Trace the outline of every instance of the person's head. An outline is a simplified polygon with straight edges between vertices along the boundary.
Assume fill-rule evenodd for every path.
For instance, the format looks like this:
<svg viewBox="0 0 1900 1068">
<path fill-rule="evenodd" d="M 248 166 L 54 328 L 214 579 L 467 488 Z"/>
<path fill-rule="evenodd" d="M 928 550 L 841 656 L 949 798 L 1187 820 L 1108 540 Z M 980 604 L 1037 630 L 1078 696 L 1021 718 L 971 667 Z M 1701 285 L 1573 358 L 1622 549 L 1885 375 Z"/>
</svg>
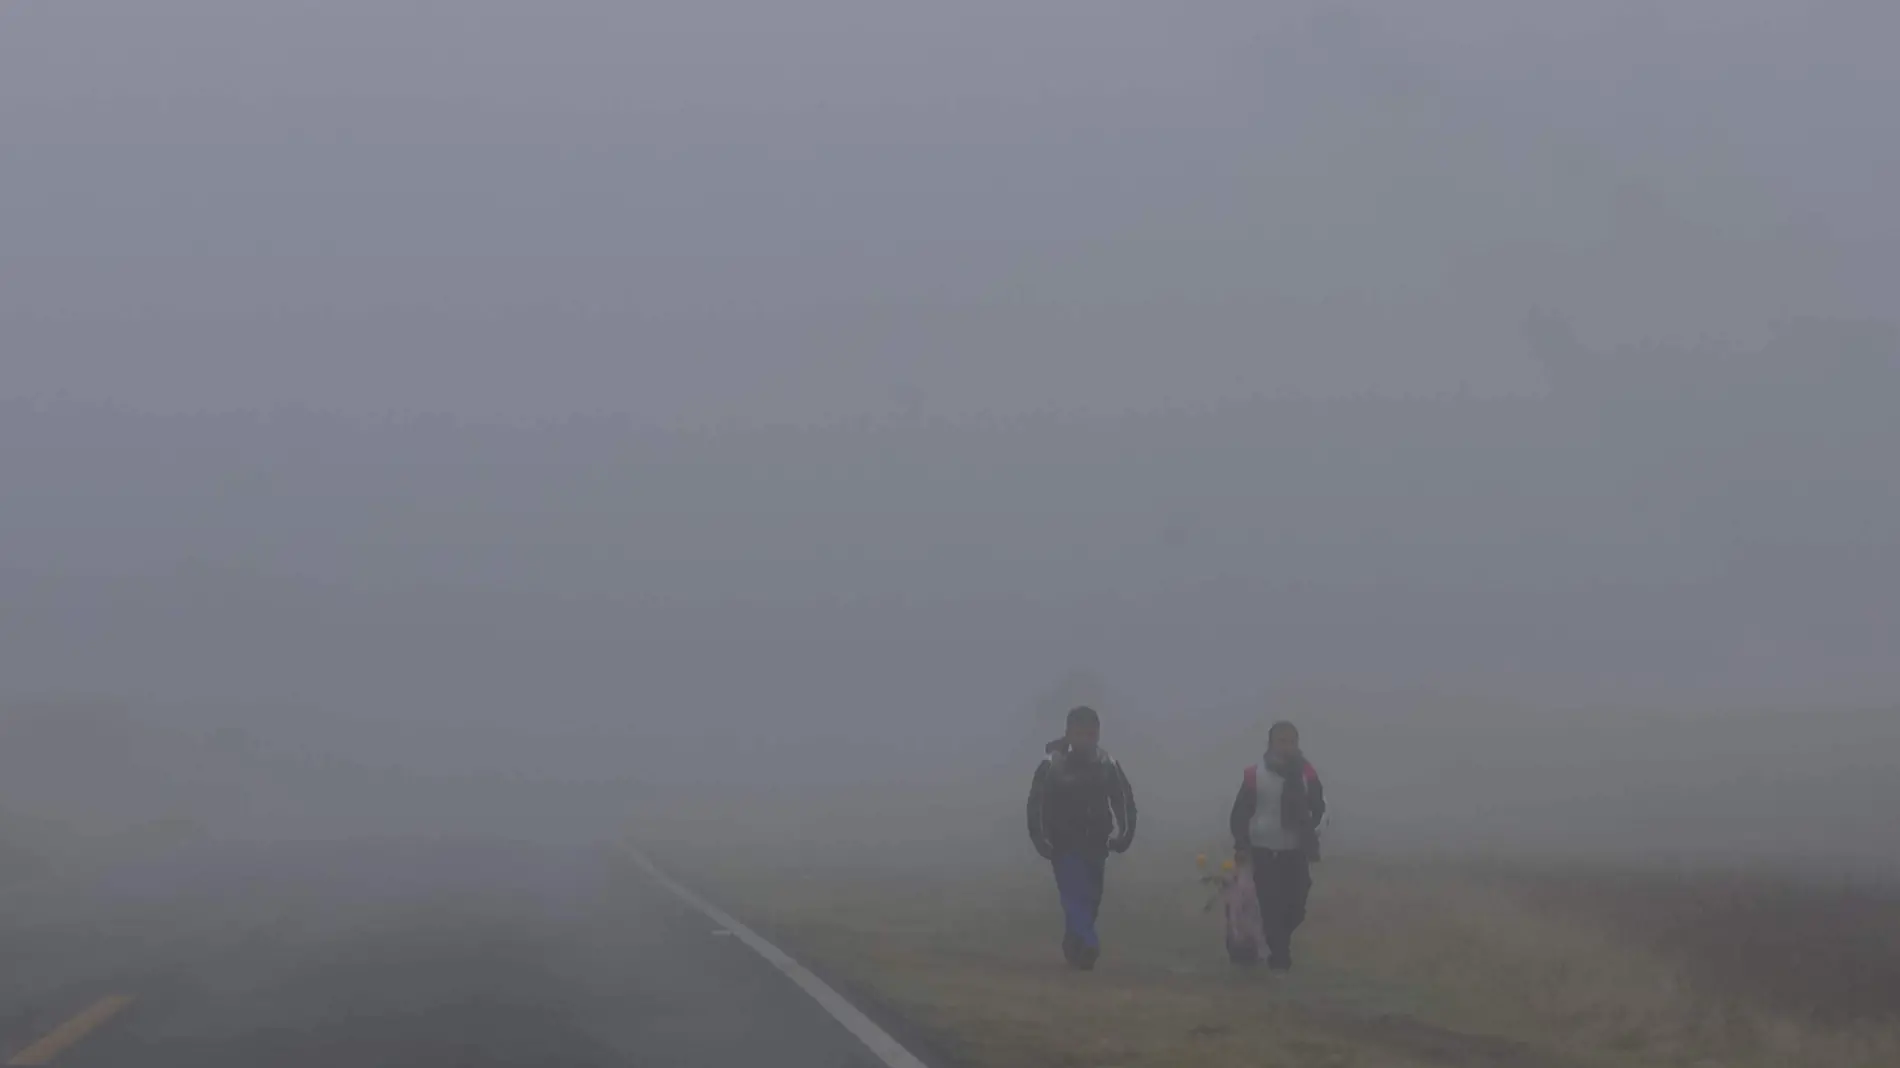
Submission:
<svg viewBox="0 0 1900 1068">
<path fill-rule="evenodd" d="M 1272 755 L 1289 755 L 1300 751 L 1300 739 L 1297 727 L 1289 721 L 1281 721 L 1270 727 L 1267 752 Z"/>
<path fill-rule="evenodd" d="M 1077 706 L 1068 713 L 1066 718 L 1065 739 L 1073 749 L 1086 754 L 1094 751 L 1100 740 L 1100 720 L 1096 711 L 1087 706 Z"/>
</svg>

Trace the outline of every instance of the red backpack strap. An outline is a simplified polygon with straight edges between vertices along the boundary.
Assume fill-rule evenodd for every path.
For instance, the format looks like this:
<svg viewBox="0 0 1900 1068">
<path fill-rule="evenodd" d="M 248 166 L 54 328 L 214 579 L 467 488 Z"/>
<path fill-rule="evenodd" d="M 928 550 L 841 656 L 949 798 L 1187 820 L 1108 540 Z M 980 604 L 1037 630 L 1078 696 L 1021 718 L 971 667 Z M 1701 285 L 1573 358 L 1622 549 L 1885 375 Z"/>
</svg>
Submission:
<svg viewBox="0 0 1900 1068">
<path fill-rule="evenodd" d="M 1302 777 L 1305 782 L 1310 783 L 1318 781 L 1318 775 L 1316 769 L 1310 762 L 1305 762 L 1303 769 L 1303 773 Z"/>
<path fill-rule="evenodd" d="M 1243 777 L 1243 782 L 1245 787 L 1251 789 L 1257 788 L 1257 765 L 1250 765 L 1244 770 Z"/>
</svg>

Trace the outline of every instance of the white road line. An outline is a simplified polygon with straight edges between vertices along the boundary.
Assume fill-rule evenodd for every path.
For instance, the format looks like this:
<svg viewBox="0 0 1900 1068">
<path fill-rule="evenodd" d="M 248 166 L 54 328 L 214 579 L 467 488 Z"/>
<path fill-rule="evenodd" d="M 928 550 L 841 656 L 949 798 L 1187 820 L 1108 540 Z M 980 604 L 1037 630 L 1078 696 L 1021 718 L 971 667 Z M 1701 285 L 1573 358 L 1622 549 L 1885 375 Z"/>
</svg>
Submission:
<svg viewBox="0 0 1900 1068">
<path fill-rule="evenodd" d="M 924 1063 L 831 987 L 790 956 L 727 913 L 668 876 L 638 849 L 625 845 L 629 855 L 654 881 L 725 929 L 787 976 L 875 1054 L 889 1068 L 926 1068 Z"/>
</svg>

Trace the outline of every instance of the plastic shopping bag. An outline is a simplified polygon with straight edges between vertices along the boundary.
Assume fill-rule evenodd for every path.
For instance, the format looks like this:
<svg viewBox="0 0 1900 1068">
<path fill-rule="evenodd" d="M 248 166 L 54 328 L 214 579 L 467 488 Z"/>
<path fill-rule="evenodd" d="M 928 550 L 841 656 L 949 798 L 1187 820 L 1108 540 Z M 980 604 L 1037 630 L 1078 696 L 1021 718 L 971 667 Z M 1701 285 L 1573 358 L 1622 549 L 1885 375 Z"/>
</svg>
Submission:
<svg viewBox="0 0 1900 1068">
<path fill-rule="evenodd" d="M 1261 957 L 1264 940 L 1264 934 L 1255 886 L 1249 866 L 1241 865 L 1223 891 L 1224 910 L 1226 923 L 1226 947 L 1231 961 L 1237 964 L 1253 963 Z"/>
</svg>

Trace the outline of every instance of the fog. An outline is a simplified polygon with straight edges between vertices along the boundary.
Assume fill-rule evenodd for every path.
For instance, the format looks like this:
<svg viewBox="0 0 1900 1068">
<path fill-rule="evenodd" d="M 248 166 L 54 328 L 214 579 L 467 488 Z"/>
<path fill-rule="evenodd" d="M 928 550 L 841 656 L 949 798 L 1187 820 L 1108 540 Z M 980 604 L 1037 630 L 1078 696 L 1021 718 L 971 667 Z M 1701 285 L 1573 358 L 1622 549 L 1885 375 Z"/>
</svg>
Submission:
<svg viewBox="0 0 1900 1068">
<path fill-rule="evenodd" d="M 1894 75 L 1883 44 L 1900 28 L 1889 5 L 1845 0 L 1812 10 L 1766 0 L 1545 4 L 1201 3 L 1191 10 L 1062 0 L 1030 10 L 993 0 L 933 12 L 848 0 L 797 5 L 378 3 L 13 3 L 0 16 L 0 148 L 8 192 L 0 265 L 9 395 L 66 395 L 184 413 L 288 403 L 374 412 L 436 411 L 516 419 L 604 411 L 672 425 L 818 421 L 893 410 L 964 416 L 1049 409 L 1111 412 L 1261 393 L 1535 394 L 1542 378 L 1523 358 L 1518 324 L 1533 307 L 1559 309 L 1599 346 L 1658 339 L 1758 341 L 1790 316 L 1885 317 L 1896 285 Z"/>
<path fill-rule="evenodd" d="M 1385 845 L 1481 846 L 1500 834 L 1649 853 L 1713 847 L 1786 854 L 1789 844 L 1877 861 L 1895 845 L 1879 817 L 1891 799 L 1900 531 L 1893 348 L 1836 354 L 1837 333 L 1815 329 L 1786 339 L 1811 350 L 1695 359 L 1689 390 L 1616 377 L 1523 399 L 1271 401 L 1117 417 L 869 422 L 820 428 L 688 433 L 589 419 L 527 427 L 314 415 L 140 416 L 77 407 L 15 408 L 7 416 L 3 674 L 17 698 L 119 708 L 124 719 L 192 734 L 241 728 L 250 746 L 459 778 L 453 789 L 390 784 L 386 802 L 350 788 L 354 826 L 390 819 L 424 794 L 479 796 L 469 774 L 602 783 L 632 818 L 636 792 L 740 820 L 756 796 L 778 814 L 809 811 L 813 837 L 904 836 L 900 828 L 856 823 L 869 812 L 963 813 L 974 841 L 1014 824 L 1025 778 L 1066 709 L 1036 703 L 1059 684 L 1104 709 L 1111 745 L 1144 772 L 1158 826 L 1219 829 L 1222 796 L 1268 721 L 1294 717 L 1332 763 L 1341 820 Z M 242 805 L 248 826 L 325 827 L 323 791 L 247 771 L 220 786 L 179 764 L 169 776 Z M 1797 814 L 1760 792 L 1758 775 L 1806 794 Z M 480 806 L 497 828 L 512 818 L 502 792 Z"/>
<path fill-rule="evenodd" d="M 900 850 L 1019 852 L 1021 795 L 1067 703 L 1096 703 L 1158 834 L 1219 839 L 1234 782 L 1275 718 L 1298 720 L 1333 792 L 1344 847 L 1891 866 L 1900 680 L 1900 333 L 1892 10 L 1884 4 L 1214 4 L 708 5 L 134 2 L 0 6 L 0 813 L 26 853 L 68 834 L 275 839 L 450 832 L 576 842 L 625 833 Z"/>
</svg>

